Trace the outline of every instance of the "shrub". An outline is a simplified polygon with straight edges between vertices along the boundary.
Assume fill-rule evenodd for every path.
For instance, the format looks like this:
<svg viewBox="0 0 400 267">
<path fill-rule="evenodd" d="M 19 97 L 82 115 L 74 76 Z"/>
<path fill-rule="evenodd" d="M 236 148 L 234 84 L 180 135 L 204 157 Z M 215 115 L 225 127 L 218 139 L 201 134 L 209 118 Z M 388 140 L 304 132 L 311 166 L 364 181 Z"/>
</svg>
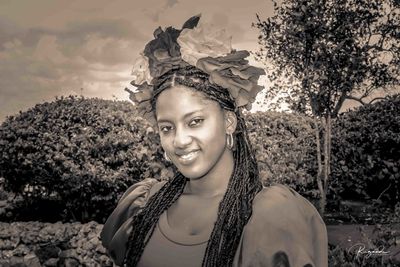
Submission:
<svg viewBox="0 0 400 267">
<path fill-rule="evenodd" d="M 172 176 L 173 168 L 164 161 L 159 143 L 158 135 L 148 123 L 136 115 L 134 107 L 128 102 L 68 97 L 51 102 L 37 105 L 33 108 L 14 117 L 10 117 L 0 126 L 0 177 L 5 177 L 5 188 L 23 196 L 22 201 L 19 197 L 13 202 L 15 206 L 14 214 L 18 213 L 17 209 L 26 216 L 29 209 L 49 221 L 61 219 L 56 216 L 51 219 L 33 208 L 46 206 L 48 214 L 61 214 L 64 220 L 83 221 L 96 220 L 102 223 L 115 207 L 120 196 L 131 184 L 148 177 L 167 179 Z M 395 203 L 398 196 L 399 156 L 399 95 L 342 115 L 334 122 L 332 144 L 332 165 L 331 184 L 328 198 L 352 197 L 377 198 L 383 192 L 381 199 Z M 316 184 L 316 160 L 314 131 L 311 119 L 293 114 L 270 112 L 246 114 L 250 138 L 255 150 L 264 184 L 285 183 L 312 201 L 319 196 Z M 9 210 L 2 208 L 0 214 L 10 214 Z M 33 213 L 25 219 L 36 220 Z M 14 216 L 7 216 L 8 220 L 19 219 Z"/>
<path fill-rule="evenodd" d="M 316 171 L 316 162 L 315 151 L 316 147 L 312 120 L 306 117 L 294 114 L 271 112 L 258 112 L 247 116 L 247 124 L 249 131 L 250 138 L 256 152 L 256 156 L 259 163 L 260 174 L 263 179 L 264 184 L 281 183 L 286 184 L 298 191 L 309 198 L 317 198 L 318 192 L 315 181 Z"/>
<path fill-rule="evenodd" d="M 373 104 L 361 107 L 356 110 L 342 114 L 335 123 L 333 128 L 332 149 L 332 186 L 337 193 L 348 199 L 374 199 L 379 201 L 384 201 L 393 205 L 400 201 L 400 157 L 400 95 L 394 95 Z"/>
<path fill-rule="evenodd" d="M 5 185 L 7 189 L 23 195 L 27 203 L 33 204 L 37 201 L 48 200 L 63 204 L 67 213 L 64 217 L 83 222 L 94 219 L 98 221 L 103 221 L 115 206 L 120 195 L 131 184 L 148 177 L 167 177 L 171 175 L 162 160 L 162 154 L 159 149 L 158 136 L 146 122 L 137 116 L 132 104 L 128 102 L 93 99 L 88 99 L 71 96 L 70 97 L 57 99 L 53 102 L 40 104 L 25 112 L 21 112 L 18 116 L 8 118 L 0 127 L 0 176 L 5 177 Z"/>
</svg>

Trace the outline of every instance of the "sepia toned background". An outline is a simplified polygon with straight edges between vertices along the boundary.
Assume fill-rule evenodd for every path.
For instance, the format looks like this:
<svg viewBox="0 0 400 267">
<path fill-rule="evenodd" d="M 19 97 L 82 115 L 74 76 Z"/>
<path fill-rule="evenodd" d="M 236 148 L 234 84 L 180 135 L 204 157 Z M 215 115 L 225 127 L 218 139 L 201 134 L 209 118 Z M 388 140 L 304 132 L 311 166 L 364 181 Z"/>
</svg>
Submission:
<svg viewBox="0 0 400 267">
<path fill-rule="evenodd" d="M 220 1 L 166 0 L 132 1 L 123 0 L 111 1 L 65 1 L 61 0 L 17 1 L 0 0 L 0 92 L 0 123 L 5 117 L 26 109 L 40 102 L 53 100 L 55 96 L 74 94 L 109 99 L 128 99 L 127 94 L 122 89 L 129 84 L 131 70 L 134 59 L 152 37 L 153 31 L 159 26 L 164 27 L 170 25 L 179 28 L 186 19 L 200 13 L 205 21 L 227 29 L 233 35 L 232 46 L 253 51 L 257 49 L 257 29 L 250 27 L 255 20 L 257 11 L 263 19 L 272 14 L 272 2 L 263 0 L 235 1 L 224 0 Z"/>
<path fill-rule="evenodd" d="M 58 0 L 0 0 L 0 265 L 24 261 L 27 266 L 52 266 L 66 262 L 91 266 L 113 266 L 98 236 L 103 224 L 127 186 L 146 178 L 169 179 L 174 175 L 171 165 L 164 160 L 157 132 L 138 116 L 132 116 L 136 110 L 130 102 L 108 100 L 128 100 L 128 93 L 123 89 L 130 86 L 132 64 L 158 27 L 172 26 L 178 30 L 189 17 L 200 14 L 205 21 L 232 34 L 232 48 L 259 52 L 258 36 L 261 30 L 251 26 L 257 20 L 256 13 L 263 21 L 273 15 L 272 0 L 153 0 L 139 1 L 117 0 L 113 1 L 99 0 L 76 1 Z M 399 127 L 400 87 L 377 88 L 365 101 L 391 94 L 397 95 L 345 113 L 361 103 L 345 99 L 339 118 L 332 119 L 332 128 L 326 136 L 332 139 L 332 158 L 330 163 L 324 165 L 330 168 L 328 203 L 324 219 L 328 227 L 329 245 L 329 262 L 341 267 L 350 262 L 356 264 L 350 266 L 398 266 L 394 265 L 381 265 L 384 261 L 397 264 L 400 260 L 400 230 Z M 313 116 L 268 110 L 270 102 L 262 102 L 264 97 L 260 93 L 258 104 L 253 105 L 252 111 L 266 111 L 246 115 L 250 139 L 255 149 L 261 175 L 268 182 L 277 182 L 290 186 L 318 206 L 317 167 L 325 148 L 322 130 L 330 127 L 321 115 L 319 123 Z M 385 257 L 358 257 L 357 247 L 348 248 L 360 242 L 371 250 L 378 247 L 388 250 L 396 261 Z M 270 82 L 265 75 L 259 82 L 265 87 L 264 92 L 274 92 Z M 252 65 L 268 68 L 251 55 L 249 59 Z M 291 0 L 296 3 L 314 3 L 318 6 L 323 1 Z M 8 120 L 7 117 L 36 106 L 36 108 Z M 381 0 L 360 0 L 366 6 Z M 55 101 L 56 97 L 72 95 L 85 97 L 68 97 Z M 378 265 L 365 265 L 364 262 L 378 262 Z M 354 4 L 360 1 L 346 0 Z M 296 42 L 293 47 L 302 47 Z"/>
</svg>

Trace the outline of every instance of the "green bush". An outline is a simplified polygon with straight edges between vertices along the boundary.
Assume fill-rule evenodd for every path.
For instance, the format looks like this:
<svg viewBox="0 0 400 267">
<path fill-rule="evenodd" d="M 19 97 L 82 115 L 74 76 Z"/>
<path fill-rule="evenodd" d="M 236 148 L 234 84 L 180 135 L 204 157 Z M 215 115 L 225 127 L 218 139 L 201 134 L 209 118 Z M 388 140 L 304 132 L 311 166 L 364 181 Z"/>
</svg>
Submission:
<svg viewBox="0 0 400 267">
<path fill-rule="evenodd" d="M 378 204 L 383 201 L 389 204 L 394 205 L 400 201 L 400 156 L 400 95 L 394 95 L 373 104 L 361 107 L 356 110 L 342 114 L 335 123 L 333 128 L 332 149 L 332 188 L 340 195 L 347 199 L 360 199 L 369 200 L 373 199 L 378 200 Z"/>
<path fill-rule="evenodd" d="M 0 176 L 4 177 L 6 189 L 24 196 L 25 202 L 34 205 L 36 201 L 50 201 L 61 203 L 65 208 L 65 217 L 83 222 L 94 219 L 101 222 L 110 214 L 122 192 L 133 183 L 148 177 L 167 177 L 171 175 L 171 168 L 167 169 L 162 160 L 162 154 L 159 149 L 158 136 L 148 124 L 136 115 L 133 105 L 127 102 L 93 99 L 88 99 L 70 96 L 71 97 L 58 99 L 54 102 L 39 104 L 26 112 L 22 112 L 17 116 L 8 118 L 0 127 Z M 48 211 L 58 213 L 62 211 Z"/>
</svg>

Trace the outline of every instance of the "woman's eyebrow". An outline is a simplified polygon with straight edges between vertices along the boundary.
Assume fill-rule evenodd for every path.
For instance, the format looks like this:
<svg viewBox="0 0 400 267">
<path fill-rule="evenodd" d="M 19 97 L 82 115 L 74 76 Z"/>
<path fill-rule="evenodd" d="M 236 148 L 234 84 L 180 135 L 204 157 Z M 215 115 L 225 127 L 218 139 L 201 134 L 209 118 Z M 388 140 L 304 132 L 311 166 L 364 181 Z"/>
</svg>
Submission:
<svg viewBox="0 0 400 267">
<path fill-rule="evenodd" d="M 196 113 L 201 112 L 205 110 L 205 108 L 200 108 L 202 109 L 195 110 L 188 113 L 183 116 L 183 119 L 187 119 L 186 118 L 191 116 Z M 161 118 L 162 119 L 158 119 L 157 122 L 157 123 L 170 122 L 170 120 Z"/>
<path fill-rule="evenodd" d="M 186 114 L 183 116 L 183 119 L 187 119 L 186 118 L 191 116 L 198 112 L 200 112 L 204 111 L 205 108 L 201 108 L 201 109 L 196 110 Z"/>
</svg>

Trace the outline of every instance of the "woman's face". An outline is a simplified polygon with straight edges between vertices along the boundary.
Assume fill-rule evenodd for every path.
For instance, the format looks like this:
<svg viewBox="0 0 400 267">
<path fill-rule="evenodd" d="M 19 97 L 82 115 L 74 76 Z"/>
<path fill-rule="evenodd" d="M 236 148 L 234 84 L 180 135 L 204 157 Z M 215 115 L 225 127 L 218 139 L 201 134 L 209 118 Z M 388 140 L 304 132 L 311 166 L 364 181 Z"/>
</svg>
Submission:
<svg viewBox="0 0 400 267">
<path fill-rule="evenodd" d="M 178 85 L 161 92 L 156 102 L 156 114 L 158 127 L 160 134 L 161 145 L 168 156 L 175 165 L 184 176 L 190 179 L 197 179 L 206 175 L 214 169 L 223 168 L 227 157 L 223 155 L 231 152 L 226 146 L 226 135 L 228 131 L 233 132 L 229 125 L 229 121 L 226 115 L 217 102 L 206 99 L 202 93 L 191 90 L 187 87 Z"/>
</svg>

